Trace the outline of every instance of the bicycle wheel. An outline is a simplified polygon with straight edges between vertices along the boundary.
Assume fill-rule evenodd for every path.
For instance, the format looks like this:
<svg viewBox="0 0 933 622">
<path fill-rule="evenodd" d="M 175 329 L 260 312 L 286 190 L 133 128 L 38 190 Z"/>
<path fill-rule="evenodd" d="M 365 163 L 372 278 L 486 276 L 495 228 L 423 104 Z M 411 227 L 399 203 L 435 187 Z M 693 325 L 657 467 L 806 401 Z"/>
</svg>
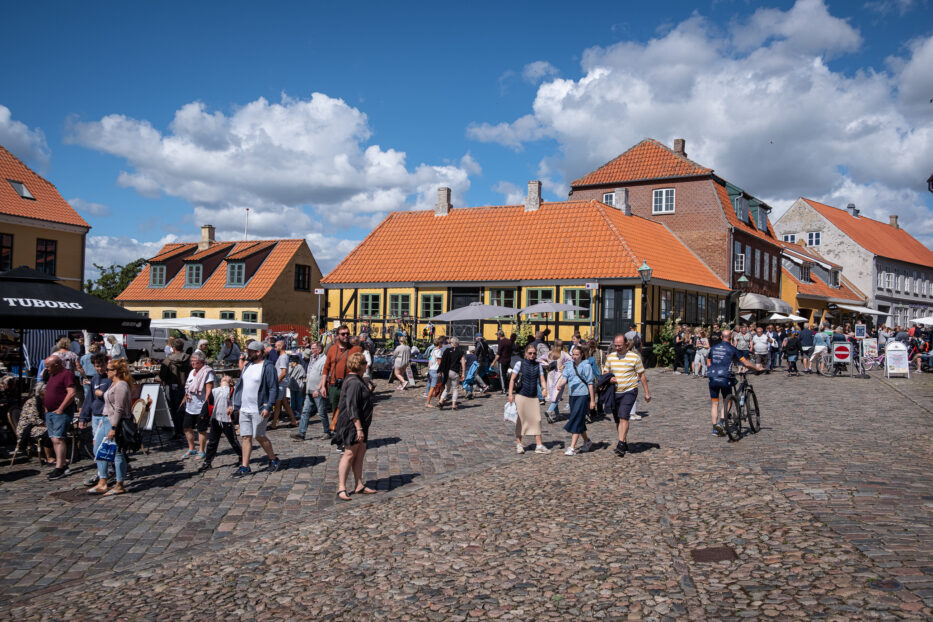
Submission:
<svg viewBox="0 0 933 622">
<path fill-rule="evenodd" d="M 730 441 L 738 441 L 741 435 L 741 428 L 742 410 L 739 405 L 738 401 L 735 396 L 731 395 L 726 397 L 725 407 L 724 422 L 725 430 Z"/>
<path fill-rule="evenodd" d="M 862 359 L 862 365 L 865 372 L 867 372 L 871 370 L 875 363 L 874 359 L 871 357 L 866 357 Z"/>
<path fill-rule="evenodd" d="M 834 363 L 832 359 L 832 355 L 828 353 L 822 353 L 820 360 L 820 372 L 823 376 L 830 377 L 834 375 L 835 367 Z"/>
<path fill-rule="evenodd" d="M 760 429 L 760 414 L 758 401 L 756 395 L 752 389 L 747 389 L 744 402 L 745 413 L 751 433 L 757 433 Z"/>
</svg>

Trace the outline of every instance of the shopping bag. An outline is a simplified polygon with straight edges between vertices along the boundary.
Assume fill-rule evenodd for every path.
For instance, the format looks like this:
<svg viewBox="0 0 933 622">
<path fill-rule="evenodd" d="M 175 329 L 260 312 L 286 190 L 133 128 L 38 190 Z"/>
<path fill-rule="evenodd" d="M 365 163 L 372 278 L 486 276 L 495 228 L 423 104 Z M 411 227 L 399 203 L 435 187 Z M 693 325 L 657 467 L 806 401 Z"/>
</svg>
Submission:
<svg viewBox="0 0 933 622">
<path fill-rule="evenodd" d="M 504 410 L 504 420 L 508 422 L 513 423 L 517 422 L 517 406 L 511 402 L 506 402 Z"/>
<path fill-rule="evenodd" d="M 96 454 L 95 460 L 110 462 L 114 462 L 117 450 L 117 445 L 113 440 L 104 439 L 101 443 Z"/>
</svg>

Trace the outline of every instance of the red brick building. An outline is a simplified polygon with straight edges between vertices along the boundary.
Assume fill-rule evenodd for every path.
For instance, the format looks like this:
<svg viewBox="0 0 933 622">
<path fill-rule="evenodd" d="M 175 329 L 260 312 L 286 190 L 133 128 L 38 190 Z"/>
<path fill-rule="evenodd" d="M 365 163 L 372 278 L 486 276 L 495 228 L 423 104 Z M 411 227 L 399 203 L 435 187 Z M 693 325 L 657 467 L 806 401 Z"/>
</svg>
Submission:
<svg viewBox="0 0 933 622">
<path fill-rule="evenodd" d="M 677 138 L 673 150 L 653 139 L 645 139 L 601 167 L 572 182 L 570 195 L 574 201 L 595 199 L 636 215 L 664 224 L 720 278 L 733 289 L 739 289 L 738 278 L 744 274 L 748 281 L 744 291 L 776 298 L 780 295 L 781 272 L 780 267 L 781 248 L 768 218 L 771 207 L 742 189 L 714 174 L 713 170 L 690 160 L 685 152 L 685 141 Z"/>
</svg>

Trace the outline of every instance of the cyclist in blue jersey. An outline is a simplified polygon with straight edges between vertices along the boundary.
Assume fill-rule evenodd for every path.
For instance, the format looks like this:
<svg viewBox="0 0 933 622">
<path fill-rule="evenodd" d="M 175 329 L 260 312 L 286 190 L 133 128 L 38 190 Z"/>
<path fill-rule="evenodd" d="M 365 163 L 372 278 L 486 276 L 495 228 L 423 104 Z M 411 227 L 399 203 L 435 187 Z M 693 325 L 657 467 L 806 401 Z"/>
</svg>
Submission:
<svg viewBox="0 0 933 622">
<path fill-rule="evenodd" d="M 730 330 L 724 329 L 722 333 L 722 341 L 709 349 L 707 372 L 711 402 L 711 415 L 713 427 L 712 435 L 725 436 L 725 431 L 722 424 L 725 408 L 724 399 L 720 408 L 720 395 L 724 398 L 730 394 L 733 381 L 732 370 L 732 364 L 737 363 L 759 371 L 763 370 L 763 366 L 753 363 L 744 357 L 741 352 L 732 345 L 732 335 Z"/>
</svg>

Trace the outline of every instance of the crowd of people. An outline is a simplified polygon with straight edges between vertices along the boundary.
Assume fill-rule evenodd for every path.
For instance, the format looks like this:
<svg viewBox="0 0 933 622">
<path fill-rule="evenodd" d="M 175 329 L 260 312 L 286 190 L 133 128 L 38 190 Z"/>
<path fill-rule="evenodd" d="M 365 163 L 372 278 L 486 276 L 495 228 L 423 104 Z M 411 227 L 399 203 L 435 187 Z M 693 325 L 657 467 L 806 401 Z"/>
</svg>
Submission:
<svg viewBox="0 0 933 622">
<path fill-rule="evenodd" d="M 322 440 L 331 442 L 342 455 L 338 469 L 338 500 L 349 501 L 353 494 L 372 494 L 362 476 L 374 400 L 373 366 L 379 352 L 367 331 L 355 336 L 342 324 L 320 342 L 305 338 L 300 345 L 283 339 L 247 340 L 241 350 L 233 336 L 227 337 L 212 358 L 220 365 L 239 367 L 239 376 L 215 373 L 210 364 L 205 339 L 189 354 L 182 339 L 172 339 L 159 371 L 172 417 L 174 439 L 185 444 L 180 460 L 198 460 L 200 472 L 211 470 L 223 436 L 238 459 L 233 477 L 252 475 L 253 440 L 265 454 L 267 471 L 277 471 L 282 464 L 266 432 L 277 428 L 284 411 L 295 442 L 307 441 L 312 418 L 319 418 Z M 634 330 L 615 336 L 608 352 L 576 333 L 567 345 L 557 338 L 549 344 L 540 330 L 523 348 L 516 347 L 517 335 L 499 331 L 494 345 L 476 333 L 473 344 L 464 348 L 457 337 L 436 336 L 421 353 L 403 330 L 394 335 L 393 364 L 389 380 L 397 382 L 396 392 L 417 387 L 411 366 L 415 359 L 427 362 L 423 396 L 427 407 L 458 409 L 458 401 L 488 392 L 495 381 L 514 408 L 514 435 L 517 454 L 526 453 L 525 436 L 534 438 L 534 453 L 550 454 L 542 439 L 542 414 L 551 423 L 558 421 L 565 391 L 568 410 L 564 429 L 570 436 L 565 455 L 576 455 L 593 449 L 586 425 L 605 413 L 611 414 L 617 430 L 616 455 L 626 455 L 629 422 L 640 418 L 635 409 L 640 385 L 646 402 L 651 400 L 641 354 L 641 336 Z M 90 436 L 98 471 L 86 481 L 89 495 L 124 494 L 131 435 L 133 380 L 125 354 L 94 338 L 86 347 L 63 336 L 40 367 L 40 378 L 21 410 L 17 432 L 20 442 L 40 441 L 40 459 L 53 467 L 47 476 L 53 480 L 70 475 L 66 438 L 71 425 Z M 733 366 L 768 373 L 785 367 L 789 374 L 812 373 L 832 342 L 856 341 L 853 325 L 779 324 L 741 324 L 735 331 L 714 324 L 711 328 L 679 326 L 674 339 L 676 362 L 687 376 L 709 379 L 713 434 L 723 435 L 720 397 L 731 391 Z M 903 341 L 918 369 L 929 362 L 930 327 L 880 327 L 865 334 L 878 340 L 881 349 L 889 341 Z M 0 390 L 13 391 L 12 376 L 0 379 Z M 101 446 L 115 443 L 115 455 L 101 457 Z M 352 472 L 355 484 L 352 490 L 346 484 Z"/>
</svg>

